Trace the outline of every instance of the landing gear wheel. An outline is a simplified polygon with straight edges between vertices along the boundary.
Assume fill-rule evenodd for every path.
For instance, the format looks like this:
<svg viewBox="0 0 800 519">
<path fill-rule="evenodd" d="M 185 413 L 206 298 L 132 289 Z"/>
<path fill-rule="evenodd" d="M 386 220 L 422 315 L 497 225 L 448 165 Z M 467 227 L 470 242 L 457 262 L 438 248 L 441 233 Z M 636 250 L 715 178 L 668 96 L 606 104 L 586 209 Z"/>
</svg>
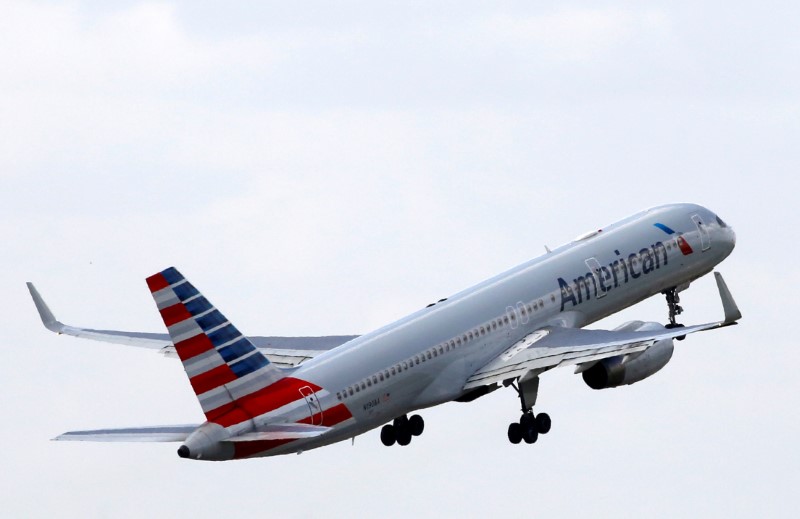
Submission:
<svg viewBox="0 0 800 519">
<path fill-rule="evenodd" d="M 540 413 L 536 415 L 535 422 L 537 431 L 541 434 L 546 434 L 550 431 L 551 427 L 551 419 L 547 413 Z"/>
<path fill-rule="evenodd" d="M 422 417 L 418 415 L 412 415 L 408 420 L 408 426 L 410 431 L 413 436 L 420 436 L 424 429 L 424 421 Z"/>
<path fill-rule="evenodd" d="M 518 423 L 515 422 L 510 424 L 508 428 L 508 437 L 509 441 L 513 444 L 518 444 L 522 441 L 523 431 L 522 426 Z"/>
<path fill-rule="evenodd" d="M 392 424 L 386 424 L 381 430 L 380 438 L 383 444 L 388 447 L 393 445 L 397 441 L 395 430 Z"/>
<path fill-rule="evenodd" d="M 402 428 L 396 431 L 396 438 L 398 445 L 402 446 L 406 446 L 410 444 L 412 437 L 411 432 L 406 428 Z"/>
<path fill-rule="evenodd" d="M 522 439 L 528 444 L 532 444 L 536 442 L 538 438 L 538 432 L 535 427 L 535 424 L 531 423 L 528 427 L 520 426 L 522 429 Z"/>
<path fill-rule="evenodd" d="M 674 323 L 670 323 L 665 326 L 665 328 L 669 329 L 680 328 L 686 327 L 682 324 Z M 675 338 L 680 341 L 684 340 L 686 337 L 686 335 L 676 336 Z"/>
<path fill-rule="evenodd" d="M 522 415 L 519 422 L 523 429 L 527 429 L 533 425 L 535 421 L 534 416 L 532 412 L 529 412 Z"/>
</svg>

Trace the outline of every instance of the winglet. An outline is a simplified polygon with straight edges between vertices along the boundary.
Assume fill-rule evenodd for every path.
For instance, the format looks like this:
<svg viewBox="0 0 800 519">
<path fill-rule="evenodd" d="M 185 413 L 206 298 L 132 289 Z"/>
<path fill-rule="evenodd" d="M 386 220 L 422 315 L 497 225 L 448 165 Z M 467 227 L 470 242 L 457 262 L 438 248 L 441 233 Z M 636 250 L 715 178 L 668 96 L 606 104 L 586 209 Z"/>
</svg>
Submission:
<svg viewBox="0 0 800 519">
<path fill-rule="evenodd" d="M 56 319 L 54 315 L 45 302 L 35 287 L 31 282 L 26 282 L 27 286 L 29 290 L 41 319 L 45 327 L 49 330 L 60 334 L 64 325 Z"/>
<path fill-rule="evenodd" d="M 718 288 L 722 302 L 725 316 L 723 323 L 725 325 L 733 324 L 743 317 L 731 294 L 722 276 L 719 272 L 714 272 Z"/>
</svg>

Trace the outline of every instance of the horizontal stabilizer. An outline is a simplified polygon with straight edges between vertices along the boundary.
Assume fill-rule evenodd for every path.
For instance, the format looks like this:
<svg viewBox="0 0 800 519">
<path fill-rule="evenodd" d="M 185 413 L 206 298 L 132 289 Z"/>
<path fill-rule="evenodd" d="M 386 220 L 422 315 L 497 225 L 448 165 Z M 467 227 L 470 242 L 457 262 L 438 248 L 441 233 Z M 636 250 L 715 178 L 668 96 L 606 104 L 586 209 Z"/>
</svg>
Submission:
<svg viewBox="0 0 800 519">
<path fill-rule="evenodd" d="M 227 441 L 236 442 L 245 442 L 249 441 L 297 439 L 318 437 L 332 429 L 329 427 L 321 426 L 317 426 L 306 424 L 290 423 L 292 424 L 274 424 L 264 427 L 261 431 L 248 433 L 231 438 Z"/>
<path fill-rule="evenodd" d="M 184 441 L 200 425 L 172 425 L 92 430 L 67 432 L 53 439 L 55 441 L 82 441 L 105 442 L 177 442 Z"/>
</svg>

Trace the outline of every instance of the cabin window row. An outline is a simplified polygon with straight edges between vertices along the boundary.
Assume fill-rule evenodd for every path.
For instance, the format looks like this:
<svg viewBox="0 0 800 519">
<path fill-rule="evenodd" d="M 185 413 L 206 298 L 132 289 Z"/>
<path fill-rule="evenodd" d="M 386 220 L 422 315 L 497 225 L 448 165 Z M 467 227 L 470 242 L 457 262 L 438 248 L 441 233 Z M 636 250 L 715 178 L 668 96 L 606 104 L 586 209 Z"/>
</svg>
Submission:
<svg viewBox="0 0 800 519">
<path fill-rule="evenodd" d="M 515 313 L 509 313 L 473 330 L 453 338 L 409 359 L 398 363 L 393 366 L 364 379 L 360 382 L 336 393 L 337 400 L 342 400 L 355 395 L 406 370 L 465 345 L 472 340 L 510 324 L 514 323 L 516 319 Z M 544 308 L 544 300 L 540 300 L 522 306 L 519 310 L 522 315 L 530 314 Z"/>
</svg>

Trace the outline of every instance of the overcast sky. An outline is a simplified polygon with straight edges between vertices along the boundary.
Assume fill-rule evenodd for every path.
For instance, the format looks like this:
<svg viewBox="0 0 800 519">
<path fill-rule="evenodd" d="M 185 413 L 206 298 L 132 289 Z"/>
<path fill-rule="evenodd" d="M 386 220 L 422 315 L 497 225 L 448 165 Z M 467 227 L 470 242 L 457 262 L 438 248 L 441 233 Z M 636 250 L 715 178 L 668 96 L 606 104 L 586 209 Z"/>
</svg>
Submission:
<svg viewBox="0 0 800 519">
<path fill-rule="evenodd" d="M 3 460 L 0 482 L 3 515 L 85 517 L 190 516 L 365 516 L 794 517 L 800 462 L 796 333 L 798 174 L 800 170 L 800 9 L 796 2 L 308 2 L 301 5 L 284 2 L 29 2 L 3 0 L 0 7 L 0 230 L 5 252 L 0 282 L 6 339 L 0 371 Z M 223 463 L 190 462 L 176 457 L 177 444 L 73 444 L 48 441 L 65 430 L 202 421 L 202 415 L 179 363 L 146 351 L 55 336 L 43 329 L 23 283 L 33 280 L 62 322 L 99 328 L 164 331 L 143 278 L 174 264 L 244 331 L 257 336 L 364 333 L 538 255 L 582 233 L 645 208 L 668 202 L 697 202 L 717 212 L 737 230 L 737 250 L 719 267 L 745 315 L 740 326 L 696 335 L 677 345 L 673 360 L 662 372 L 634 386 L 594 392 L 567 368 L 543 375 L 537 408 L 552 415 L 553 431 L 534 446 L 512 446 L 506 439 L 507 424 L 518 417 L 518 399 L 509 388 L 469 404 L 450 404 L 424 411 L 426 433 L 406 448 L 383 448 L 375 431 L 339 445 L 292 456 Z M 687 325 L 722 316 L 711 277 L 696 282 L 684 296 Z M 667 307 L 660 296 L 594 325 L 609 328 L 631 319 L 665 321 Z"/>
</svg>

